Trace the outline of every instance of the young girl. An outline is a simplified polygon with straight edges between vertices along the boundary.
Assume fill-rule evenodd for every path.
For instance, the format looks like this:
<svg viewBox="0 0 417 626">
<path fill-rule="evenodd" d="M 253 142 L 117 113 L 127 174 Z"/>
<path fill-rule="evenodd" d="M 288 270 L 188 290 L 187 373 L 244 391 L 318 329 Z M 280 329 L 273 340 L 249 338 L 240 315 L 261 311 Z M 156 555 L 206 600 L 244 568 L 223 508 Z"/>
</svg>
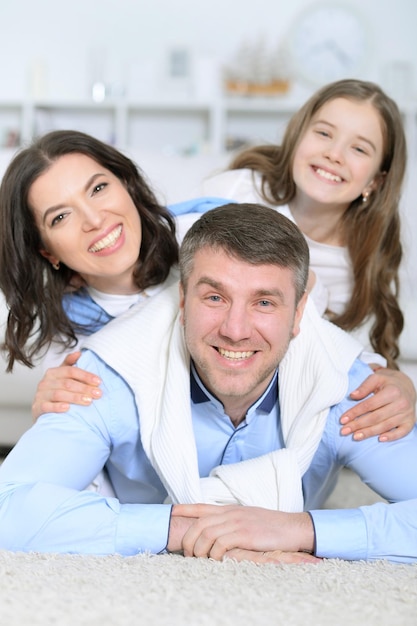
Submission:
<svg viewBox="0 0 417 626">
<path fill-rule="evenodd" d="M 311 293 L 322 313 L 346 331 L 354 333 L 369 349 L 383 356 L 390 369 L 379 371 L 407 386 L 412 407 L 415 403 L 415 391 L 407 376 L 397 371 L 398 339 L 403 327 L 403 316 L 398 303 L 398 273 L 401 257 L 399 202 L 406 164 L 406 144 L 401 116 L 396 104 L 375 84 L 358 80 L 342 80 L 326 86 L 316 92 L 290 120 L 281 145 L 268 145 L 251 148 L 238 155 L 231 164 L 230 170 L 203 182 L 203 194 L 221 195 L 242 202 L 263 202 L 290 217 L 302 230 L 309 244 L 314 287 Z M 375 355 L 369 355 L 368 360 L 375 361 Z"/>
</svg>

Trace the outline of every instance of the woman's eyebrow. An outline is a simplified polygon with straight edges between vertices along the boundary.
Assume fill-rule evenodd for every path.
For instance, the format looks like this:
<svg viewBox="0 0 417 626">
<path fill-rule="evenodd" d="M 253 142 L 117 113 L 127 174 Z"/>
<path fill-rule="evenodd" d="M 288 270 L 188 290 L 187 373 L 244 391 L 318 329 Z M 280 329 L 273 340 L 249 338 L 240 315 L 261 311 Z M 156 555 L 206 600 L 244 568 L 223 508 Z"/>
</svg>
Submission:
<svg viewBox="0 0 417 626">
<path fill-rule="evenodd" d="M 49 214 L 54 213 L 59 210 L 63 209 L 67 205 L 64 203 L 59 203 L 59 204 L 48 207 L 43 215 L 42 222 L 45 223 L 47 218 Z M 104 175 L 101 171 L 92 175 L 86 182 L 83 188 L 84 192 L 88 190 L 91 185 L 93 184 L 96 179 Z"/>
</svg>

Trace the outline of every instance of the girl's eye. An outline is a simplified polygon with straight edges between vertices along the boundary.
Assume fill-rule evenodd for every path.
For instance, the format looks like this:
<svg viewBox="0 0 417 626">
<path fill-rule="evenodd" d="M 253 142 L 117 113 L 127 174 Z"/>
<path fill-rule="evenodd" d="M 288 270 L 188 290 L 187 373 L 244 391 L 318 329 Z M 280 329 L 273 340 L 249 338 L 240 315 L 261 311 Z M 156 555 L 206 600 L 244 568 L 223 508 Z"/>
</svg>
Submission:
<svg viewBox="0 0 417 626">
<path fill-rule="evenodd" d="M 328 132 L 323 130 L 316 130 L 316 133 L 321 136 L 325 137 L 329 137 L 330 136 Z"/>
<path fill-rule="evenodd" d="M 367 151 L 363 148 L 359 146 L 356 146 L 354 149 L 358 152 L 362 154 L 367 154 Z"/>
</svg>

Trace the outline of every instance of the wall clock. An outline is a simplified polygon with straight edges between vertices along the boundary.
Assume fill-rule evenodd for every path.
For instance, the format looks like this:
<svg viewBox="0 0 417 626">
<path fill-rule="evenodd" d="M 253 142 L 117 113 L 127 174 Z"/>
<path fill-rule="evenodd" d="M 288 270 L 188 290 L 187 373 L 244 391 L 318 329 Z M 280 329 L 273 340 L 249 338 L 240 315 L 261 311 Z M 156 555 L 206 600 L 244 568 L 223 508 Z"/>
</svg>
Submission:
<svg viewBox="0 0 417 626">
<path fill-rule="evenodd" d="M 340 79 L 357 77 L 364 65 L 368 49 L 368 34 L 366 24 L 359 12 L 347 5 L 334 2 L 315 3 L 303 10 L 301 14 L 295 19 L 288 36 L 288 45 L 294 77 L 305 81 L 313 85 L 318 86 Z"/>
</svg>

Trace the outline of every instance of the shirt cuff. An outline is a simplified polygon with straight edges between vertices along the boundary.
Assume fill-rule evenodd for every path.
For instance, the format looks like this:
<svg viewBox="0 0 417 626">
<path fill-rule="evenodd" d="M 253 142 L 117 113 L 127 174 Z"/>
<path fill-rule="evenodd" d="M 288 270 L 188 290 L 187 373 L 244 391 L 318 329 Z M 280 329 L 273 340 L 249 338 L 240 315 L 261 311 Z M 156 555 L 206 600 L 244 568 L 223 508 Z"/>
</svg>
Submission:
<svg viewBox="0 0 417 626">
<path fill-rule="evenodd" d="M 313 521 L 315 532 L 315 555 L 322 558 L 338 558 L 348 560 L 366 560 L 368 551 L 367 530 L 365 519 L 363 513 L 358 509 L 343 509 L 341 510 L 318 510 L 309 512 Z"/>
<path fill-rule="evenodd" d="M 165 549 L 167 545 L 172 505 L 154 504 L 122 504 L 120 510 L 118 520 L 116 540 L 116 552 L 125 556 L 146 552 L 157 554 Z"/>
</svg>

